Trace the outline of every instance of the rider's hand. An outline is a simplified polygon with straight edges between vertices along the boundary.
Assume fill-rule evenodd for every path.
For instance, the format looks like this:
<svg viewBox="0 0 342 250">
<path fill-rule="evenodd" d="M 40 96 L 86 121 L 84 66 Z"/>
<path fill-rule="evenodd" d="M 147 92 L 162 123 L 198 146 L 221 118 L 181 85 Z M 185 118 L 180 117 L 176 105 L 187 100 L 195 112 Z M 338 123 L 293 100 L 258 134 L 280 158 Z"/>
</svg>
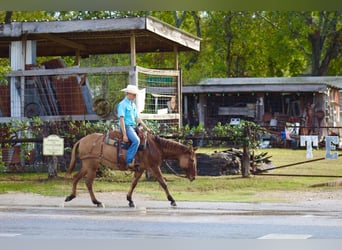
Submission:
<svg viewBox="0 0 342 250">
<path fill-rule="evenodd" d="M 125 142 L 129 142 L 129 140 L 127 136 L 125 134 L 123 137 L 123 141 Z"/>
</svg>

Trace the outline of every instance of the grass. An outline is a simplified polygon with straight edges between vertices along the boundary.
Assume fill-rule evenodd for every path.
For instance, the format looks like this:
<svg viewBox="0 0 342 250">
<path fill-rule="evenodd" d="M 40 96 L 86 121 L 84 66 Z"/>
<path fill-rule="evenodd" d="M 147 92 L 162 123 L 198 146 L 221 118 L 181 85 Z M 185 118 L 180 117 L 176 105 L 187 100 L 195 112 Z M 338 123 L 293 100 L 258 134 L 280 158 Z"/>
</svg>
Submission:
<svg viewBox="0 0 342 250">
<path fill-rule="evenodd" d="M 256 194 L 264 192 L 278 192 L 333 190 L 341 190 L 341 186 L 333 187 L 325 187 L 313 188 L 312 185 L 336 181 L 339 177 L 317 177 L 253 175 L 249 178 L 243 178 L 239 175 L 223 176 L 212 177 L 206 176 L 198 176 L 195 181 L 191 182 L 185 179 L 167 173 L 166 177 L 170 191 L 176 200 L 183 201 L 223 201 L 246 202 L 273 201 L 280 201 L 270 197 L 261 197 Z M 48 180 L 47 173 L 22 173 L 20 174 L 4 173 L 0 175 L 0 193 L 13 192 L 28 192 L 51 196 L 65 196 L 71 193 L 71 180 L 60 178 Z M 320 175 L 331 175 L 342 176 L 342 156 L 337 159 L 333 160 L 326 159 L 272 170 L 267 174 Z M 130 185 L 131 175 L 123 172 L 115 171 L 107 178 L 97 178 L 94 184 L 94 188 L 95 192 L 127 191 Z M 306 151 L 301 149 L 297 150 L 287 149 L 266 149 L 261 152 L 268 152 L 274 166 L 283 166 L 288 164 L 306 161 Z M 155 181 L 148 181 L 144 178 L 141 179 L 134 193 L 149 195 L 152 199 L 165 200 L 165 195 L 161 187 Z M 325 154 L 325 150 L 313 150 L 314 159 L 324 158 Z M 78 186 L 78 192 L 87 192 L 84 181 L 81 181 Z M 210 152 L 214 149 L 208 149 L 202 148 L 200 152 Z M 65 173 L 59 173 L 61 177 Z M 219 151 L 224 149 L 215 149 Z"/>
</svg>

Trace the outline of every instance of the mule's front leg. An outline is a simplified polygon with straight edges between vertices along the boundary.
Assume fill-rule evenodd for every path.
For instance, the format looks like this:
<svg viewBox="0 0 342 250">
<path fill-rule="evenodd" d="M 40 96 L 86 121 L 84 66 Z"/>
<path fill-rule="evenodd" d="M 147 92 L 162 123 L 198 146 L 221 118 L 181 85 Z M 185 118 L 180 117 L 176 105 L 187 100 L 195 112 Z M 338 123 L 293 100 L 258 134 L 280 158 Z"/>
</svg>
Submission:
<svg viewBox="0 0 342 250">
<path fill-rule="evenodd" d="M 135 205 L 132 199 L 132 195 L 135 188 L 144 171 L 145 170 L 138 169 L 140 170 L 135 171 L 134 174 L 134 178 L 131 184 L 130 190 L 128 191 L 127 196 L 127 200 L 129 203 L 129 207 L 135 207 Z"/>
<path fill-rule="evenodd" d="M 167 186 L 165 182 L 166 187 L 165 185 L 165 189 L 161 183 L 160 185 L 164 188 L 165 192 L 169 195 L 167 195 L 167 199 L 170 201 L 170 205 L 173 207 L 176 207 L 177 205 L 175 201 L 169 192 Z"/>
<path fill-rule="evenodd" d="M 166 194 L 168 200 L 169 200 L 172 207 L 176 207 L 177 205 L 175 201 L 170 193 L 168 189 L 167 184 L 164 177 L 163 176 L 159 168 L 151 170 L 152 170 L 152 173 L 159 183 L 160 185 L 164 190 Z"/>
<path fill-rule="evenodd" d="M 97 200 L 93 191 L 93 182 L 96 176 L 96 170 L 91 170 L 89 171 L 88 171 L 86 180 L 85 182 L 89 193 L 93 204 L 97 205 L 97 207 L 104 207 L 103 203 Z"/>
</svg>

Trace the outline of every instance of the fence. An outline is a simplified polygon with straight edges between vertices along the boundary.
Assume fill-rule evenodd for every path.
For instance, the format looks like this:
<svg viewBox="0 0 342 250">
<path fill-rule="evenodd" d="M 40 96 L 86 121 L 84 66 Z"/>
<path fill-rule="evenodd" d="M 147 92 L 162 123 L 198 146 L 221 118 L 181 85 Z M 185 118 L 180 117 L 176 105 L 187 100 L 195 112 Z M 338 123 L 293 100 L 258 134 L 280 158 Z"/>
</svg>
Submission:
<svg viewBox="0 0 342 250">
<path fill-rule="evenodd" d="M 153 70 L 140 67 L 123 66 L 115 67 L 82 68 L 74 67 L 66 67 L 60 59 L 54 59 L 39 66 L 27 65 L 25 71 L 14 71 L 9 74 L 9 83 L 0 85 L 0 122 L 8 122 L 12 119 L 24 119 L 39 116 L 43 121 L 48 120 L 88 120 L 115 119 L 115 113 L 116 104 L 124 97 L 124 93 L 120 91 L 129 83 L 133 83 L 146 90 L 145 107 L 141 118 L 156 121 L 161 130 L 167 127 L 179 127 L 181 123 L 180 109 L 181 105 L 181 76 L 179 70 Z"/>
</svg>

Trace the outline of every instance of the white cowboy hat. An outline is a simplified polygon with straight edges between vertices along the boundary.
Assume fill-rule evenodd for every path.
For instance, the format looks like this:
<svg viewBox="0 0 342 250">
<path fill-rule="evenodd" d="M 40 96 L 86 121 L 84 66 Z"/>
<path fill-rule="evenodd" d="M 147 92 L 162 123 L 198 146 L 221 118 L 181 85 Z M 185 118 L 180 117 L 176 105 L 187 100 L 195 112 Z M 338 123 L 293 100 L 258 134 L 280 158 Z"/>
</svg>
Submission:
<svg viewBox="0 0 342 250">
<path fill-rule="evenodd" d="M 136 85 L 127 85 L 127 87 L 121 90 L 121 91 L 134 94 L 138 94 L 140 90 L 138 88 Z"/>
</svg>

